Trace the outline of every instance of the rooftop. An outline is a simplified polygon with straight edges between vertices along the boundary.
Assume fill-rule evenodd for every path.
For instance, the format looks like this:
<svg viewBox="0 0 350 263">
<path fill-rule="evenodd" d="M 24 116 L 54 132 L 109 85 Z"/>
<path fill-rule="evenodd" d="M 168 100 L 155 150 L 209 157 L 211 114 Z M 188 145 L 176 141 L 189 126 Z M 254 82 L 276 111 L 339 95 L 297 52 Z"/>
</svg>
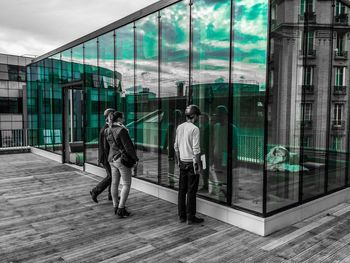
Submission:
<svg viewBox="0 0 350 263">
<path fill-rule="evenodd" d="M 0 262 L 174 262 L 286 262 L 333 262 L 338 261 L 350 262 L 350 203 L 344 203 L 267 237 L 262 237 L 205 216 L 205 224 L 192 226 L 178 223 L 176 205 L 132 189 L 128 202 L 128 208 L 134 214 L 128 219 L 118 219 L 114 216 L 111 202 L 107 200 L 107 193 L 101 194 L 98 205 L 92 202 L 89 191 L 101 178 L 76 169 L 70 166 L 61 164 L 30 153 L 0 155 Z"/>
</svg>

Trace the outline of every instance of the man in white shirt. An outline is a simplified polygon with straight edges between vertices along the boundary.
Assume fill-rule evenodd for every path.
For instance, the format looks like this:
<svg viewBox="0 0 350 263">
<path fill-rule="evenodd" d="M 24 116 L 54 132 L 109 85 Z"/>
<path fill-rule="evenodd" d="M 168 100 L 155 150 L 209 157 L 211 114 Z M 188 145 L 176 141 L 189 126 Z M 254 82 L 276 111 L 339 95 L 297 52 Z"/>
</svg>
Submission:
<svg viewBox="0 0 350 263">
<path fill-rule="evenodd" d="M 183 223 L 187 221 L 187 224 L 197 224 L 202 223 L 204 219 L 196 217 L 196 195 L 198 188 L 199 180 L 199 176 L 202 172 L 202 167 L 200 159 L 200 133 L 199 129 L 195 124 L 198 120 L 199 116 L 201 113 L 199 107 L 195 105 L 190 105 L 185 109 L 186 121 L 180 125 L 179 125 L 176 131 L 176 135 L 174 147 L 180 170 L 178 202 L 178 211 L 180 222 Z"/>
</svg>

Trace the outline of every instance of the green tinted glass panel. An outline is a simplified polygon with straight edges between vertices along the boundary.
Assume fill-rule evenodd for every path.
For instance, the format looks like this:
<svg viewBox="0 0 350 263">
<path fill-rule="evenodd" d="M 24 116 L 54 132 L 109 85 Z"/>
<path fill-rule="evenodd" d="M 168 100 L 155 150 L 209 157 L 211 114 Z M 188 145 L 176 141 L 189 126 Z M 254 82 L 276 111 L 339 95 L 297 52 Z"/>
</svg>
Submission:
<svg viewBox="0 0 350 263">
<path fill-rule="evenodd" d="M 264 114 L 266 82 L 266 62 L 268 15 L 268 0 L 260 0 L 252 2 L 244 0 L 237 0 L 232 2 L 234 3 L 233 25 L 232 62 L 232 99 L 233 108 L 232 111 L 233 117 L 232 121 L 233 125 L 232 144 L 232 195 L 232 204 L 238 206 L 258 212 L 262 212 L 263 204 L 264 135 Z"/>
<path fill-rule="evenodd" d="M 99 71 L 100 93 L 100 117 L 102 116 L 105 109 L 110 108 L 116 108 L 116 89 L 114 76 L 117 76 L 117 74 L 114 74 L 114 31 L 106 34 L 99 37 Z M 105 123 L 105 119 L 101 117 L 100 120 L 100 124 L 101 128 Z"/>
<path fill-rule="evenodd" d="M 85 102 L 86 122 L 85 138 L 86 148 L 86 161 L 90 163 L 96 164 L 98 155 L 97 151 L 98 147 L 98 136 L 100 128 L 99 121 L 100 114 L 99 110 L 100 108 L 99 99 L 99 86 L 98 69 L 97 64 L 98 60 L 97 53 L 98 55 L 97 39 L 93 39 L 85 43 L 84 64 L 85 62 L 85 81 L 86 103 Z"/>
<path fill-rule="evenodd" d="M 158 182 L 158 137 L 159 117 L 160 113 L 158 109 L 158 21 L 158 15 L 156 13 L 137 21 L 135 25 L 136 42 L 135 43 L 136 53 L 135 78 L 136 84 L 134 92 L 137 114 L 136 113 L 135 130 L 134 138 L 139 159 L 139 163 L 137 171 L 137 176 L 142 177 L 154 182 Z"/>
<path fill-rule="evenodd" d="M 201 190 L 200 194 L 210 198 L 226 202 L 227 198 L 228 156 L 228 150 L 232 151 L 235 155 L 236 160 L 236 152 L 228 146 L 228 129 L 229 127 L 228 114 L 230 43 L 230 5 L 231 1 L 211 1 L 197 0 L 193 2 L 192 11 L 193 38 L 192 51 L 192 81 L 191 86 L 193 97 L 193 103 L 200 107 L 202 114 L 198 123 L 201 135 L 201 152 L 205 155 L 208 166 L 204 171 L 203 175 L 203 179 L 200 185 Z M 236 127 L 231 125 L 235 131 L 234 134 L 236 137 Z"/>
<path fill-rule="evenodd" d="M 186 106 L 186 97 L 188 88 L 189 70 L 189 7 L 185 2 L 181 2 L 164 9 L 160 11 L 161 40 L 160 73 L 160 93 L 159 95 L 161 104 L 159 120 L 160 124 L 160 132 L 161 136 L 160 140 L 161 160 L 161 170 L 160 174 L 161 184 L 173 188 L 178 188 L 179 174 L 179 169 L 175 162 L 174 142 L 176 129 L 178 125 L 184 121 L 184 110 Z"/>
</svg>

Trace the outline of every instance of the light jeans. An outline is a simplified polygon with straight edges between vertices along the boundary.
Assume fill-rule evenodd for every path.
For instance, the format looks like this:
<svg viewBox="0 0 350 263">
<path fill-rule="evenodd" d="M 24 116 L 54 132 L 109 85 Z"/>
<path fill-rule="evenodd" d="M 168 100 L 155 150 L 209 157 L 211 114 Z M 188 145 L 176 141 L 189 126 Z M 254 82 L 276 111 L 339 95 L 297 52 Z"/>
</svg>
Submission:
<svg viewBox="0 0 350 263">
<path fill-rule="evenodd" d="M 111 168 L 112 172 L 111 193 L 114 207 L 119 206 L 117 207 L 122 208 L 124 207 L 130 191 L 132 174 L 132 169 L 127 167 L 120 162 L 121 158 L 120 158 L 115 161 L 110 163 Z M 120 195 L 120 200 L 118 206 L 118 190 L 119 182 L 121 183 L 122 187 Z"/>
</svg>

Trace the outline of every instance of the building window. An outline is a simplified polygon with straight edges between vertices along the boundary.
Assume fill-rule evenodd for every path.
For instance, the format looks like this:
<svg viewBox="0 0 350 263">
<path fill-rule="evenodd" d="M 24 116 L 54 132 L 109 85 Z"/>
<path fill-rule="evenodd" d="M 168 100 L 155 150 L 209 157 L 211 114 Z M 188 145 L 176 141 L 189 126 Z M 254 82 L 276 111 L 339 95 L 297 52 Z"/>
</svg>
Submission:
<svg viewBox="0 0 350 263">
<path fill-rule="evenodd" d="M 336 51 L 336 55 L 341 56 L 342 56 L 344 51 L 345 51 L 345 33 L 339 33 L 341 32 L 337 33 Z"/>
<path fill-rule="evenodd" d="M 334 106 L 334 110 L 333 121 L 334 125 L 338 125 L 338 126 L 342 125 L 343 115 L 344 104 L 342 103 L 335 103 Z"/>
<path fill-rule="evenodd" d="M 302 108 L 302 114 L 301 119 L 305 121 L 311 121 L 312 119 L 312 103 L 303 103 L 301 104 Z"/>
<path fill-rule="evenodd" d="M 306 13 L 310 13 L 314 12 L 314 0 L 301 0 L 300 5 L 300 14 L 303 15 Z"/>
<path fill-rule="evenodd" d="M 315 46 L 314 41 L 315 43 L 315 33 L 314 31 L 310 31 L 308 32 L 303 34 L 301 46 L 301 50 L 303 55 L 313 56 L 315 55 L 315 51 L 314 46 Z"/>
<path fill-rule="evenodd" d="M 345 67 L 336 67 L 335 70 L 335 86 L 344 86 L 345 80 L 345 76 L 344 71 L 345 73 Z"/>
<path fill-rule="evenodd" d="M 336 136 L 332 136 L 332 149 L 337 151 L 342 150 L 343 150 L 343 136 L 335 135 Z"/>
<path fill-rule="evenodd" d="M 337 16 L 346 14 L 346 7 L 342 2 L 338 1 L 336 2 L 335 15 Z"/>
<path fill-rule="evenodd" d="M 311 66 L 307 66 L 303 68 L 303 85 L 308 86 L 312 86 L 313 84 L 313 67 Z"/>
<path fill-rule="evenodd" d="M 16 98 L 0 97 L 0 113 L 6 113 L 21 114 L 22 112 L 22 108 L 23 104 L 22 102 L 22 98 Z"/>
<path fill-rule="evenodd" d="M 302 139 L 301 146 L 304 147 L 312 147 L 312 136 L 306 135 L 304 135 Z"/>
</svg>

